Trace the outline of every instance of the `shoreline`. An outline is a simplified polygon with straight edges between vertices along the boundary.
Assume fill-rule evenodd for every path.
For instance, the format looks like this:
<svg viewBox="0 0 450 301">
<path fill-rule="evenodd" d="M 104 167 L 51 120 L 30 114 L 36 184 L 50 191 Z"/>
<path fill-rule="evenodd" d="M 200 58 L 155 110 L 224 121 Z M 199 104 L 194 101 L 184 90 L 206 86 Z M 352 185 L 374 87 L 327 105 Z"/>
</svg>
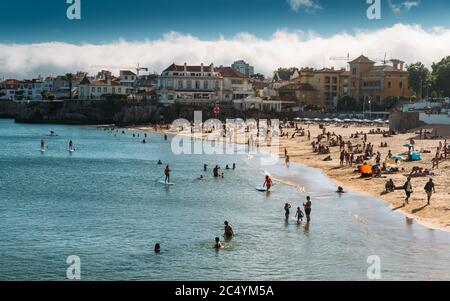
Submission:
<svg viewBox="0 0 450 301">
<path fill-rule="evenodd" d="M 314 154 L 311 149 L 310 141 L 303 138 L 299 141 L 281 138 L 278 147 L 280 160 L 284 160 L 284 148 L 288 148 L 288 153 L 291 158 L 290 162 L 301 164 L 308 167 L 318 169 L 338 186 L 342 186 L 348 191 L 373 197 L 387 204 L 392 211 L 399 213 L 425 227 L 429 229 L 450 232 L 450 201 L 445 208 L 445 199 L 450 200 L 450 194 L 445 191 L 447 186 L 445 179 L 450 167 L 448 160 L 443 162 L 441 169 L 436 170 L 437 174 L 433 179 L 440 178 L 436 186 L 437 193 L 433 195 L 431 206 L 426 206 L 425 192 L 421 191 L 425 181 L 430 177 L 413 178 L 413 183 L 415 190 L 409 205 L 403 207 L 404 192 L 402 190 L 384 195 L 380 193 L 384 188 L 385 179 L 378 179 L 374 178 L 364 179 L 358 178 L 351 168 L 338 168 L 339 160 L 335 150 L 330 153 L 334 161 L 326 162 L 320 160 L 326 156 Z M 170 136 L 181 135 L 204 141 L 215 140 L 204 133 L 196 137 L 190 133 L 173 131 L 169 129 L 159 129 L 155 131 L 154 127 L 142 126 L 133 126 L 126 129 L 147 132 L 152 132 Z M 403 144 L 415 133 L 406 133 L 383 139 L 388 141 L 394 154 L 399 145 Z M 403 162 L 405 170 L 394 175 L 388 175 L 387 178 L 393 177 L 397 185 L 404 185 L 400 178 L 406 179 L 403 174 L 410 171 L 409 165 L 418 165 L 426 163 L 409 162 L 409 163 Z M 440 140 L 431 140 L 426 140 L 426 148 L 432 148 L 430 144 L 437 144 Z M 360 130 L 374 129 L 379 127 L 357 127 L 346 130 Z M 243 137 L 237 137 L 233 143 L 240 144 L 246 144 Z M 317 132 L 319 126 L 313 125 L 308 129 Z M 396 145 L 391 145 L 392 140 L 396 140 Z M 261 147 L 260 151 L 267 152 L 265 148 Z M 371 181 L 369 185 L 361 181 Z M 423 161 L 428 161 L 425 154 Z M 432 126 L 425 126 L 425 128 L 432 128 Z"/>
</svg>

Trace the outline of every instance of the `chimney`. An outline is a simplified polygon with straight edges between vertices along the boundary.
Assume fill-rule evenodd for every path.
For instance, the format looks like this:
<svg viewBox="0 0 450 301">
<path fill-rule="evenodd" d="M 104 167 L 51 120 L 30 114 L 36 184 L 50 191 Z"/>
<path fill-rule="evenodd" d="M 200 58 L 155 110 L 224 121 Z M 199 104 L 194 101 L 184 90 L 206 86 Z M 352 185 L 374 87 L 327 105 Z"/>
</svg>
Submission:
<svg viewBox="0 0 450 301">
<path fill-rule="evenodd" d="M 201 63 L 201 71 L 203 74 L 204 70 L 204 65 L 205 64 Z"/>
<path fill-rule="evenodd" d="M 404 63 L 402 60 L 400 63 L 400 70 L 403 71 L 404 67 Z"/>
<path fill-rule="evenodd" d="M 185 61 L 184 66 L 184 72 L 187 72 L 187 64 Z"/>
<path fill-rule="evenodd" d="M 211 63 L 210 68 L 212 70 L 210 70 L 212 74 L 214 71 L 214 65 L 215 64 Z"/>
</svg>

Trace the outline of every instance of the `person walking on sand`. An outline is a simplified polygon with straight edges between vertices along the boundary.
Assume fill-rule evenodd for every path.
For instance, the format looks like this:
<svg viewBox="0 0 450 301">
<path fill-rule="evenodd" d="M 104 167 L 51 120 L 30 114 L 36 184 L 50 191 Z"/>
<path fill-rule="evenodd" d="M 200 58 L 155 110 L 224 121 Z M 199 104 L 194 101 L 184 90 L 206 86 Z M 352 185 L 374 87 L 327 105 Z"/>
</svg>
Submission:
<svg viewBox="0 0 450 301">
<path fill-rule="evenodd" d="M 307 223 L 309 224 L 311 222 L 311 218 L 312 204 L 310 196 L 307 196 L 306 201 L 307 199 L 307 202 L 303 204 L 305 211 L 306 216 L 307 218 Z"/>
<path fill-rule="evenodd" d="M 405 200 L 406 204 L 409 204 L 409 200 L 413 192 L 413 188 L 411 182 L 411 178 L 408 178 L 406 183 L 404 184 L 403 189 L 405 190 L 406 198 Z"/>
<path fill-rule="evenodd" d="M 427 195 L 427 204 L 430 205 L 431 199 L 433 193 L 436 193 L 435 186 L 433 182 L 433 179 L 430 179 L 425 186 L 424 189 Z"/>
</svg>

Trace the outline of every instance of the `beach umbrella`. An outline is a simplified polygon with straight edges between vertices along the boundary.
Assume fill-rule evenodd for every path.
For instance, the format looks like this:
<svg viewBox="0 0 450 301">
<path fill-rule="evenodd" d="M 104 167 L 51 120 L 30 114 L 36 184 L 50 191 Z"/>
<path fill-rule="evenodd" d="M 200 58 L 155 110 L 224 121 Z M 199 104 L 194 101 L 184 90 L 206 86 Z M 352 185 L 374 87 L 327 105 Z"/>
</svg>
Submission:
<svg viewBox="0 0 450 301">
<path fill-rule="evenodd" d="M 391 122 L 389 120 L 385 120 L 385 123 L 388 124 Z"/>
<path fill-rule="evenodd" d="M 344 122 L 351 122 L 353 120 L 349 119 L 344 119 Z"/>
<path fill-rule="evenodd" d="M 302 120 L 306 121 L 310 121 L 312 119 L 308 118 L 305 118 Z"/>
<path fill-rule="evenodd" d="M 319 122 L 323 120 L 319 118 L 315 118 L 314 121 Z"/>
<path fill-rule="evenodd" d="M 336 118 L 332 120 L 334 120 L 334 121 L 339 123 L 343 121 L 342 120 L 338 118 Z"/>
<path fill-rule="evenodd" d="M 299 121 L 301 121 L 303 119 L 299 117 L 295 118 L 294 119 L 294 120 Z"/>
<path fill-rule="evenodd" d="M 333 121 L 329 118 L 325 118 L 324 120 L 323 118 L 323 121 L 328 122 Z"/>
</svg>

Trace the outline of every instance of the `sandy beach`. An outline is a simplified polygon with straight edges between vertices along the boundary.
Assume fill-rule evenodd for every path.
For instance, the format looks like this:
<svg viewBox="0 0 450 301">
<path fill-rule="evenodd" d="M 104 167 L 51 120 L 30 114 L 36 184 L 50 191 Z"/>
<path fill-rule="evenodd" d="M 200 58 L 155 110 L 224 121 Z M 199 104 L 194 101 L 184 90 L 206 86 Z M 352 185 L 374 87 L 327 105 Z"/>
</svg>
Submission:
<svg viewBox="0 0 450 301">
<path fill-rule="evenodd" d="M 450 231 L 450 177 L 450 157 L 446 160 L 440 160 L 438 168 L 433 168 L 432 160 L 435 156 L 440 142 L 444 144 L 445 139 L 450 138 L 450 126 L 426 126 L 421 129 L 433 134 L 427 136 L 434 136 L 436 130 L 440 138 L 435 139 L 420 137 L 420 128 L 408 132 L 387 137 L 381 133 L 388 131 L 388 127 L 377 125 L 359 125 L 353 124 L 348 127 L 338 124 L 330 124 L 326 125 L 325 133 L 330 132 L 332 141 L 334 137 L 341 136 L 342 140 L 360 148 L 370 143 L 374 146 L 373 153 L 381 152 L 381 166 L 385 161 L 389 167 L 398 167 L 398 172 L 386 174 L 383 172 L 380 177 L 361 178 L 360 173 L 356 172 L 357 164 L 340 166 L 340 145 L 329 147 L 329 154 L 319 154 L 313 151 L 312 142 L 325 131 L 316 124 L 298 124 L 297 128 L 286 128 L 282 130 L 286 136 L 279 139 L 279 143 L 264 147 L 262 142 L 259 150 L 273 152 L 275 148 L 283 160 L 286 148 L 290 161 L 321 169 L 328 176 L 336 182 L 336 186 L 341 186 L 346 190 L 374 196 L 389 203 L 392 210 L 400 212 L 429 228 Z M 415 167 L 432 172 L 433 176 L 412 177 L 413 193 L 408 204 L 405 203 L 405 192 L 402 188 L 411 172 Z M 396 163 L 392 160 L 387 161 L 388 152 L 391 151 L 393 156 L 399 155 L 406 159 L 408 148 L 404 146 L 410 143 L 412 137 L 415 142 L 415 151 L 419 153 L 422 160 L 413 162 L 401 161 Z M 427 198 L 424 186 L 432 177 L 436 187 L 436 192 L 432 197 L 431 204 L 427 206 Z M 385 184 L 391 178 L 398 190 L 385 194 Z M 245 144 L 248 142 L 248 134 L 236 135 L 235 143 Z M 181 133 L 175 130 L 162 130 L 157 131 L 170 135 L 191 135 L 185 131 Z M 154 127 L 134 127 L 133 129 L 141 131 L 154 131 Z M 202 138 L 212 140 L 218 136 L 203 133 Z M 376 161 L 375 155 L 369 160 L 363 160 L 370 165 L 375 165 Z M 330 142 L 322 140 L 321 145 L 328 146 Z M 291 136 L 296 132 L 301 133 L 303 129 L 304 135 Z M 387 143 L 387 147 L 380 147 L 382 143 Z M 323 160 L 330 156 L 330 161 Z M 366 134 L 366 141 L 364 144 L 364 134 Z M 378 133 L 369 134 L 372 130 Z M 353 134 L 360 133 L 357 138 Z M 308 130 L 310 135 L 308 140 Z"/>
</svg>

